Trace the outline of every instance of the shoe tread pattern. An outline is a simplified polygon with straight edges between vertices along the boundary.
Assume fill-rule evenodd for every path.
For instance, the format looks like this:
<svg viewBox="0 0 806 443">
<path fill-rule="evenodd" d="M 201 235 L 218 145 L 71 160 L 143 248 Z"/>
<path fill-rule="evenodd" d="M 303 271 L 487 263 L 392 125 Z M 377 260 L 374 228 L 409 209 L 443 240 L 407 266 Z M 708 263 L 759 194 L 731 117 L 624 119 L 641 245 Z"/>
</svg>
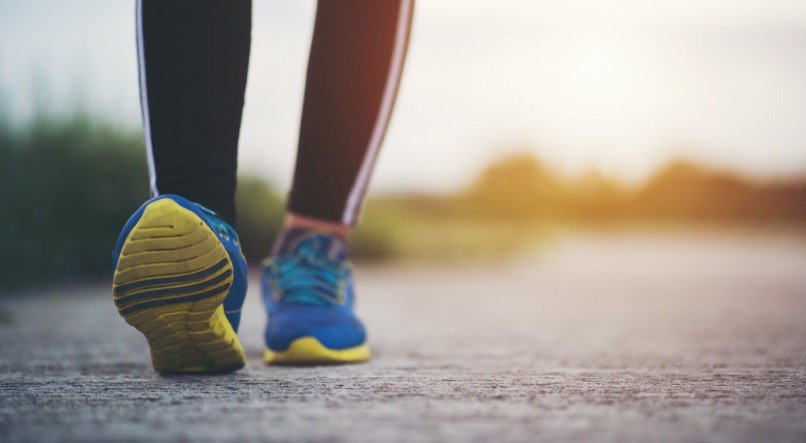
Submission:
<svg viewBox="0 0 806 443">
<path fill-rule="evenodd" d="M 127 236 L 118 259 L 113 282 L 114 301 L 123 319 L 144 334 L 150 347 L 154 369 L 162 374 L 228 372 L 244 367 L 245 355 L 238 337 L 224 314 L 223 303 L 233 282 L 233 267 L 226 250 L 210 228 L 194 213 L 169 199 L 160 199 L 146 207 L 140 219 Z"/>
</svg>

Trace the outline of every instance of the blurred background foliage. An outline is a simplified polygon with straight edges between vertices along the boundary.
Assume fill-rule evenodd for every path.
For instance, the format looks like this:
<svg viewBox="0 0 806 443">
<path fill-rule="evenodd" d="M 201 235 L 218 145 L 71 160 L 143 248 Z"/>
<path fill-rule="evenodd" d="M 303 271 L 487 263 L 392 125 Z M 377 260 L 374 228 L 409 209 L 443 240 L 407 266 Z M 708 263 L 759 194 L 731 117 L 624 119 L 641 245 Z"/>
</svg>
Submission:
<svg viewBox="0 0 806 443">
<path fill-rule="evenodd" d="M 355 260 L 469 260 L 501 258 L 569 226 L 598 227 L 644 224 L 648 226 L 791 227 L 802 229 L 806 224 L 806 180 L 799 178 L 769 182 L 755 181 L 727 171 L 717 171 L 681 159 L 667 164 L 641 186 L 628 186 L 594 172 L 572 179 L 561 177 L 529 153 L 505 156 L 484 169 L 470 186 L 452 195 L 386 195 L 371 199 L 351 245 Z M 112 248 L 123 223 L 148 196 L 147 173 L 142 137 L 138 130 L 117 127 L 79 111 L 67 118 L 39 115 L 22 124 L 12 125 L 7 117 L 0 117 L 0 230 L 3 234 L 0 249 L 0 288 L 3 292 L 36 286 L 110 278 Z M 265 180 L 246 175 L 240 179 L 237 198 L 239 213 L 238 228 L 246 256 L 252 265 L 258 264 L 269 250 L 282 220 L 284 200 Z"/>
</svg>

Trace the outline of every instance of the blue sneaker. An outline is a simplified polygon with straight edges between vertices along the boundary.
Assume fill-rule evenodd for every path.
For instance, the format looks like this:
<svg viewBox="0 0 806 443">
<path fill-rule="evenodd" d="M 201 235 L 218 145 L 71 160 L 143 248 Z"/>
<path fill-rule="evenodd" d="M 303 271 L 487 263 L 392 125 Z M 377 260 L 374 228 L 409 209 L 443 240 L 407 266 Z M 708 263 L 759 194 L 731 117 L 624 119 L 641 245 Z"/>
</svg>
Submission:
<svg viewBox="0 0 806 443">
<path fill-rule="evenodd" d="M 279 253 L 264 262 L 262 284 L 263 296 L 269 319 L 265 333 L 266 349 L 263 356 L 266 363 L 285 364 L 317 364 L 358 362 L 367 360 L 370 356 L 364 325 L 353 313 L 354 298 L 351 266 L 346 260 L 346 248 L 344 240 L 335 235 L 300 229 L 292 229 L 285 233 Z"/>
<path fill-rule="evenodd" d="M 124 226 L 113 254 L 114 277 L 113 284 L 114 300 L 120 316 L 145 335 L 150 347 L 154 369 L 161 373 L 201 373 L 234 371 L 245 365 L 245 353 L 236 333 L 239 324 L 241 307 L 246 293 L 247 269 L 235 230 L 211 211 L 178 195 L 161 195 L 148 201 L 137 210 Z"/>
</svg>

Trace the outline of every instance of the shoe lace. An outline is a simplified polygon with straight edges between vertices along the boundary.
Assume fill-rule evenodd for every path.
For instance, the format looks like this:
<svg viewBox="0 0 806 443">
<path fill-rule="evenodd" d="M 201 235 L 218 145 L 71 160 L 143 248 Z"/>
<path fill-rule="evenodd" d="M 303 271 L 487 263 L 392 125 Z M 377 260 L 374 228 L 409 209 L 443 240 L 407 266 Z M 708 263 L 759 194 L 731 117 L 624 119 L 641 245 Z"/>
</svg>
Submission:
<svg viewBox="0 0 806 443">
<path fill-rule="evenodd" d="M 271 279 L 274 299 L 289 303 L 309 304 L 327 307 L 345 304 L 346 295 L 346 283 L 350 268 L 346 262 L 331 260 L 316 255 L 305 247 L 292 256 L 286 257 L 275 257 L 266 263 Z"/>
</svg>

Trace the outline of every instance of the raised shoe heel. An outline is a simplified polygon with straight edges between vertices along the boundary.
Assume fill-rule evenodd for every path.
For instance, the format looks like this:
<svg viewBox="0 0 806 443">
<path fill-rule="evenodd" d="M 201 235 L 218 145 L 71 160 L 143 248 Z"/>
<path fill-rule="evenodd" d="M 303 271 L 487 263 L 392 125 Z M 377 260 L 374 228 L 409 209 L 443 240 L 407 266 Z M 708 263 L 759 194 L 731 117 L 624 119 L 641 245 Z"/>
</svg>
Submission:
<svg viewBox="0 0 806 443">
<path fill-rule="evenodd" d="M 233 267 L 226 250 L 214 233 L 197 215 L 168 198 L 157 200 L 146 207 L 140 219 L 125 239 L 114 274 L 113 289 L 114 300 L 120 315 L 131 325 L 144 334 L 150 347 L 153 366 L 156 371 L 165 374 L 230 372 L 245 366 L 245 353 L 235 331 L 225 316 L 223 304 L 233 280 Z"/>
</svg>

